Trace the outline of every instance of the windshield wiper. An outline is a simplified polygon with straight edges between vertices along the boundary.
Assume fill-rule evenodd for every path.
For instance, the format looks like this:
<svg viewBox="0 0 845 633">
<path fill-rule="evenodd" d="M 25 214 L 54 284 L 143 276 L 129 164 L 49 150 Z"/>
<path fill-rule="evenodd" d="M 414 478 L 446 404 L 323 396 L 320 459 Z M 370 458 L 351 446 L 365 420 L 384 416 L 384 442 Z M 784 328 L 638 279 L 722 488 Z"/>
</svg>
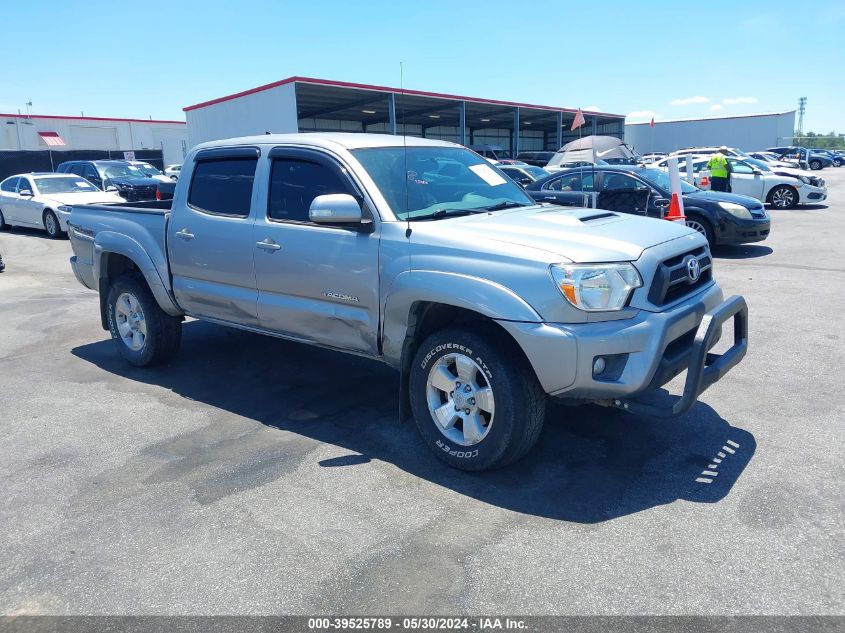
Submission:
<svg viewBox="0 0 845 633">
<path fill-rule="evenodd" d="M 489 206 L 483 207 L 479 207 L 479 209 L 490 212 L 508 209 L 512 208 L 516 208 L 529 206 L 533 206 L 537 203 L 521 203 L 510 201 L 505 201 Z"/>
<path fill-rule="evenodd" d="M 436 220 L 448 217 L 457 217 L 486 212 L 488 210 L 484 208 L 479 208 L 475 209 L 439 209 L 432 213 L 424 216 L 414 217 L 410 218 L 411 221 L 421 221 Z"/>
</svg>

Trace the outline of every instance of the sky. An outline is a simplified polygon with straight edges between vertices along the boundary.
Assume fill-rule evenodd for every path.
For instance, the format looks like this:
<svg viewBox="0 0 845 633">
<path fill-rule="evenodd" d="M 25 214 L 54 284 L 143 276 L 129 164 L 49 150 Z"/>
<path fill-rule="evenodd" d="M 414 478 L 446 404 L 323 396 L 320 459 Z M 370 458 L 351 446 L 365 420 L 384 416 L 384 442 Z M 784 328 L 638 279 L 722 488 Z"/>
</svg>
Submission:
<svg viewBox="0 0 845 633">
<path fill-rule="evenodd" d="M 184 120 L 183 107 L 296 75 L 398 87 L 402 61 L 405 88 L 552 106 L 573 107 L 629 115 L 628 122 L 794 110 L 800 96 L 808 97 L 804 131 L 845 132 L 845 0 L 784 1 L 618 2 L 428 0 L 411 3 L 378 0 L 294 2 L 286 0 L 115 3 L 33 0 L 27 6 L 24 29 L 7 22 L 0 45 L 7 72 L 0 74 L 0 113 L 26 112 L 48 114 Z"/>
</svg>

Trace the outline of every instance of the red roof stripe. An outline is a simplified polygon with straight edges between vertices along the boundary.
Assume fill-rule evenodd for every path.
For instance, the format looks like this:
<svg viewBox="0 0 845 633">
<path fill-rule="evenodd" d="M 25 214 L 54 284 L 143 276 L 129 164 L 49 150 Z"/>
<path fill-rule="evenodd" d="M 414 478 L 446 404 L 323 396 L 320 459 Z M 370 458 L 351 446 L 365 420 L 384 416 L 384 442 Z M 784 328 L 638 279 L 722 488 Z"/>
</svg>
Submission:
<svg viewBox="0 0 845 633">
<path fill-rule="evenodd" d="M 460 100 L 480 103 L 575 113 L 578 109 L 547 106 L 491 99 L 470 97 L 449 94 L 406 89 L 402 90 L 395 88 L 383 86 L 296 76 L 285 79 L 233 94 L 185 107 L 183 111 L 190 111 L 260 92 L 291 83 L 303 83 L 386 92 L 403 93 L 411 95 L 454 100 Z M 624 118 L 624 115 L 605 113 L 595 113 L 610 116 Z"/>
<path fill-rule="evenodd" d="M 28 119 L 47 119 L 70 120 L 97 121 L 127 122 L 140 123 L 174 124 L 181 125 L 185 125 L 186 121 L 139 119 L 100 117 L 69 116 L 63 115 L 28 115 L 22 114 L 0 113 L 0 117 L 4 117 Z"/>
</svg>

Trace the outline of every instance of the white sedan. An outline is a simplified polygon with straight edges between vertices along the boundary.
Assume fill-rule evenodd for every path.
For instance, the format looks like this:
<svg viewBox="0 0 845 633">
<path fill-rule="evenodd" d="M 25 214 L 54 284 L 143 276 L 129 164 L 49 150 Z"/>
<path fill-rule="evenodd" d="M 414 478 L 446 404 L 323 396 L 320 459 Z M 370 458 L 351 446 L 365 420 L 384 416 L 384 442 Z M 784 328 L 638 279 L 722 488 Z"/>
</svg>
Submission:
<svg viewBox="0 0 845 633">
<path fill-rule="evenodd" d="M 164 174 L 173 180 L 177 180 L 180 174 L 182 165 L 180 164 L 172 164 L 165 167 Z"/>
<path fill-rule="evenodd" d="M 88 181 L 78 176 L 45 172 L 14 175 L 0 182 L 0 231 L 7 226 L 18 226 L 45 229 L 51 238 L 61 237 L 67 230 L 67 223 L 72 204 L 90 204 L 126 202 L 116 193 L 101 191 Z"/>
<path fill-rule="evenodd" d="M 778 208 L 784 209 L 793 208 L 800 204 L 811 204 L 821 202 L 827 198 L 827 190 L 823 181 L 811 175 L 807 176 L 803 170 L 796 170 L 797 174 L 781 175 L 776 173 L 764 163 L 753 159 L 744 160 L 731 156 L 726 156 L 731 168 L 731 193 L 748 196 Z M 693 159 L 693 184 L 707 191 L 710 187 L 710 172 L 707 166 L 710 156 L 698 156 Z M 679 171 L 686 180 L 686 162 L 679 159 Z M 666 161 L 660 161 L 652 166 L 668 169 Z"/>
</svg>

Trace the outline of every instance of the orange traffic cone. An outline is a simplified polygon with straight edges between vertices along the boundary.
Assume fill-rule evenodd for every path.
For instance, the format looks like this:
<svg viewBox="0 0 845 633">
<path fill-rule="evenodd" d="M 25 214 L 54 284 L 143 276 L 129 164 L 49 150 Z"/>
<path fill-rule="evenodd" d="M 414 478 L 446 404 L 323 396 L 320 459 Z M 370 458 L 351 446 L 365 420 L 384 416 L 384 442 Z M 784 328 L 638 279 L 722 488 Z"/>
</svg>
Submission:
<svg viewBox="0 0 845 633">
<path fill-rule="evenodd" d="M 679 198 L 677 193 L 673 193 L 671 199 L 667 215 L 663 218 L 670 221 L 676 221 L 685 222 L 686 218 L 681 212 Z"/>
<path fill-rule="evenodd" d="M 699 182 L 699 186 L 702 187 L 707 187 L 711 184 L 710 183 L 708 176 L 704 175 L 705 176 L 702 176 Z"/>
</svg>

